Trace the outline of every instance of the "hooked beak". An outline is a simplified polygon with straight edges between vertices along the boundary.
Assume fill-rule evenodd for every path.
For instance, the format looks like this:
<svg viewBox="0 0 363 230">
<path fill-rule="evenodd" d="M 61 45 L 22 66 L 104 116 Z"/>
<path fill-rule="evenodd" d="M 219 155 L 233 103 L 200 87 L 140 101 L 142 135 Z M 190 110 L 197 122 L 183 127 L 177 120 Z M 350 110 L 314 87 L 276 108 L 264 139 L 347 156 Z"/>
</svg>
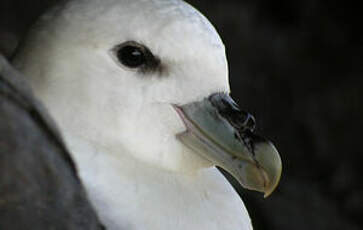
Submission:
<svg viewBox="0 0 363 230">
<path fill-rule="evenodd" d="M 199 102 L 195 102 L 180 106 L 173 105 L 183 121 L 187 129 L 186 131 L 178 134 L 177 137 L 181 142 L 205 158 L 227 171 L 238 180 L 243 187 L 252 190 L 263 192 L 265 197 L 269 196 L 277 186 L 281 177 L 282 166 L 280 156 L 272 143 L 266 139 L 254 134 L 255 122 L 253 116 L 240 110 L 237 105 L 229 95 L 222 93 L 217 93 Z"/>
</svg>

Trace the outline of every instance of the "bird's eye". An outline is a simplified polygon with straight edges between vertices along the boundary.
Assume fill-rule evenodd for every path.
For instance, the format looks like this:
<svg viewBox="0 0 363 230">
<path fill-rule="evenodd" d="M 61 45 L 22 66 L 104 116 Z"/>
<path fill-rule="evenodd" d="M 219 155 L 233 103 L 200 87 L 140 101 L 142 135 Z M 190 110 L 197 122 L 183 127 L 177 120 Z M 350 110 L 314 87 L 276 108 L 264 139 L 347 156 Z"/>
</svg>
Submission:
<svg viewBox="0 0 363 230">
<path fill-rule="evenodd" d="M 141 47 L 135 45 L 129 44 L 126 45 L 121 47 L 120 47 L 116 54 L 119 61 L 124 65 L 131 68 L 136 68 L 145 65 L 147 61 L 145 50 Z"/>
<path fill-rule="evenodd" d="M 161 70 L 161 63 L 158 57 L 154 56 L 150 50 L 145 46 L 141 44 L 134 41 L 127 41 L 113 48 L 114 57 L 116 57 L 118 62 L 123 65 L 129 68 L 136 69 L 141 72 L 144 73 L 159 71 Z"/>
</svg>

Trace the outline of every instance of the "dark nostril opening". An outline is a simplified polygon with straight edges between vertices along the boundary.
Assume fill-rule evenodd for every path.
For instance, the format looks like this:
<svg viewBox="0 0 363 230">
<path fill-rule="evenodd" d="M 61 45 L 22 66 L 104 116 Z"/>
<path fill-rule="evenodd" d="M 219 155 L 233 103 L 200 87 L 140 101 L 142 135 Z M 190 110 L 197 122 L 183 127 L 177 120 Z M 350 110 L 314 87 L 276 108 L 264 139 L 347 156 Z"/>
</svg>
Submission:
<svg viewBox="0 0 363 230">
<path fill-rule="evenodd" d="M 245 112 L 247 115 L 247 119 L 246 117 L 245 124 L 246 128 L 247 128 L 252 131 L 254 131 L 256 126 L 256 122 L 254 116 L 249 113 Z"/>
</svg>

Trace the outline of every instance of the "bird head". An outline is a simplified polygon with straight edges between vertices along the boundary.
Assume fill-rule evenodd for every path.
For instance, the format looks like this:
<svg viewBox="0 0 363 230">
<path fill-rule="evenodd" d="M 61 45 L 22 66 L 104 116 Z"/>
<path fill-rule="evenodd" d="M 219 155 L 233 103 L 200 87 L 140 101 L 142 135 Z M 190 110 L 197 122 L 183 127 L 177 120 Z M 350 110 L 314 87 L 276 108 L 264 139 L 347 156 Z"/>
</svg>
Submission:
<svg viewBox="0 0 363 230">
<path fill-rule="evenodd" d="M 16 59 L 16 63 L 28 76 L 35 93 L 45 104 L 65 135 L 80 138 L 100 148 L 107 149 L 104 154 L 112 154 L 121 159 L 125 154 L 151 165 L 166 170 L 185 172 L 194 172 L 200 169 L 217 165 L 229 171 L 246 188 L 263 192 L 267 195 L 271 193 L 278 183 L 281 172 L 281 160 L 275 148 L 269 141 L 254 134 L 254 120 L 251 115 L 240 110 L 229 95 L 228 69 L 224 46 L 217 32 L 207 19 L 187 3 L 177 0 L 108 0 L 104 1 L 90 0 L 73 0 L 58 6 L 43 16 L 31 31 L 23 50 Z"/>
</svg>

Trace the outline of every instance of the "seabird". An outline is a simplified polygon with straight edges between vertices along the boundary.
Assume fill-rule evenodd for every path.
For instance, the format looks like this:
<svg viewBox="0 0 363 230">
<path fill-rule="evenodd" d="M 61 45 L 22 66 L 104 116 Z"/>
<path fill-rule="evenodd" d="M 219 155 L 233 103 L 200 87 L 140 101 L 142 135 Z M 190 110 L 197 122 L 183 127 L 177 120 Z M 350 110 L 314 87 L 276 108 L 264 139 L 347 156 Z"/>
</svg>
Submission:
<svg viewBox="0 0 363 230">
<path fill-rule="evenodd" d="M 252 229 L 250 219 L 242 201 L 236 192 L 215 166 L 220 166 L 230 173 L 246 188 L 262 192 L 267 196 L 276 188 L 281 174 L 281 160 L 274 146 L 267 140 L 254 134 L 255 122 L 251 115 L 240 110 L 229 95 L 228 71 L 224 45 L 215 29 L 203 15 L 182 0 L 71 0 L 58 5 L 42 16 L 31 31 L 15 59 L 16 66 L 26 75 L 35 94 L 45 105 L 58 124 L 75 161 L 90 199 L 106 228 L 110 230 L 129 229 L 141 230 L 186 229 L 222 229 L 226 230 Z"/>
</svg>

